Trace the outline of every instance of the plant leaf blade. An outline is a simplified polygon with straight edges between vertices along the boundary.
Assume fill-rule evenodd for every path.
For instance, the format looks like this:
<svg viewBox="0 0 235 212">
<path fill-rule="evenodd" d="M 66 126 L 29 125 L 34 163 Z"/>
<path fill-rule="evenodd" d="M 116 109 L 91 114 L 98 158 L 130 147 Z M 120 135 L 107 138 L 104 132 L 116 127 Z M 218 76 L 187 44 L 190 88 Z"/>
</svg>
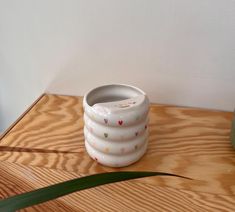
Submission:
<svg viewBox="0 0 235 212">
<path fill-rule="evenodd" d="M 4 199 L 0 201 L 0 211 L 10 212 L 41 203 L 63 196 L 74 192 L 106 184 L 118 182 L 127 180 L 153 176 L 174 176 L 178 177 L 187 178 L 181 176 L 167 173 L 159 172 L 144 172 L 126 171 L 124 172 L 111 172 L 96 174 L 74 179 L 35 190 Z"/>
</svg>

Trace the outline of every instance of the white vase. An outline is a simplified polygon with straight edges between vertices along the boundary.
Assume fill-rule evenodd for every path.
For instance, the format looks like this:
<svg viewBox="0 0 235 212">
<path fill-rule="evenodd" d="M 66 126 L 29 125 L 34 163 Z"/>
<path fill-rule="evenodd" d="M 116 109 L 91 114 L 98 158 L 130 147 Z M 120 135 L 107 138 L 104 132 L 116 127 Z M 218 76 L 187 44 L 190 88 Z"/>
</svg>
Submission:
<svg viewBox="0 0 235 212">
<path fill-rule="evenodd" d="M 148 142 L 148 120 L 149 100 L 145 93 L 141 90 L 133 86 L 118 84 L 114 84 L 112 85 L 106 85 L 93 89 L 86 94 L 83 99 L 84 117 L 85 126 L 84 124 L 85 146 L 88 154 L 96 161 L 104 165 L 112 167 L 121 167 L 129 165 L 140 159 L 146 151 Z"/>
</svg>

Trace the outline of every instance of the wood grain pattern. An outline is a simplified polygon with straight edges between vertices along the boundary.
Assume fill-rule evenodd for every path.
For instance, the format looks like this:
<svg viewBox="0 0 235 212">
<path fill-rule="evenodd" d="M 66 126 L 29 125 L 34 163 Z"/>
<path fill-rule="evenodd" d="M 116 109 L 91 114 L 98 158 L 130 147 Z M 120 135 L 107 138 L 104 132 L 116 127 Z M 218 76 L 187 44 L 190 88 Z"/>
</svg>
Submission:
<svg viewBox="0 0 235 212">
<path fill-rule="evenodd" d="M 233 113 L 153 104 L 150 111 L 150 127 L 149 147 L 145 156 L 138 162 L 128 167 L 115 169 L 102 166 L 91 159 L 84 150 L 82 97 L 52 95 L 45 95 L 1 138 L 0 149 L 0 199 L 19 193 L 77 177 L 102 172 L 124 170 L 137 170 L 160 171 L 183 175 L 194 179 L 193 181 L 171 177 L 153 177 L 108 185 L 76 193 L 42 204 L 21 211 L 235 211 L 235 151 L 232 147 L 229 138 L 232 115 Z"/>
</svg>

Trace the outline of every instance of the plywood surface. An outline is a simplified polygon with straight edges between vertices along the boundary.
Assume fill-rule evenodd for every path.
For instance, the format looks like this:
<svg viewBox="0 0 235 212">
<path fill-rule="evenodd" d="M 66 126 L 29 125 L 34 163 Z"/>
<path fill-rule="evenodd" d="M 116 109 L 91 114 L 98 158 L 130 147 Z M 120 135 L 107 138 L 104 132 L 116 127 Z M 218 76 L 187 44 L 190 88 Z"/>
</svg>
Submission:
<svg viewBox="0 0 235 212">
<path fill-rule="evenodd" d="M 102 166 L 89 158 L 84 148 L 82 97 L 51 95 L 46 94 L 22 117 L 17 121 L 13 127 L 2 136 L 0 143 L 0 198 L 5 198 L 20 193 L 77 177 L 103 172 L 122 170 L 134 170 L 163 171 L 190 177 L 194 180 L 183 179 L 172 177 L 152 177 L 107 185 L 75 193 L 55 200 L 22 210 L 23 211 L 235 211 L 235 151 L 231 146 L 229 138 L 232 113 L 153 104 L 150 111 L 150 127 L 149 147 L 145 156 L 138 162 L 128 167 L 115 169 Z"/>
</svg>

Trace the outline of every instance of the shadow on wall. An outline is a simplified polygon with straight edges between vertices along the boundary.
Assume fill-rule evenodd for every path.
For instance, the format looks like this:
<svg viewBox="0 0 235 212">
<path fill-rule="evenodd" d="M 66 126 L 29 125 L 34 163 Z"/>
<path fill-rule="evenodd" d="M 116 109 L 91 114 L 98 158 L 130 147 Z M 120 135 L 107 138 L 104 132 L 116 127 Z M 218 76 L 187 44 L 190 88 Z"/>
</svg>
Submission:
<svg viewBox="0 0 235 212">
<path fill-rule="evenodd" d="M 197 107 L 232 111 L 234 106 L 234 94 L 234 85 L 233 80 L 214 79 L 192 76 L 172 75 L 156 70 L 146 64 L 146 70 L 135 67 L 130 67 L 128 71 L 123 63 L 120 63 L 110 69 L 104 66 L 100 71 L 95 63 L 95 58 L 93 63 L 94 67 L 88 67 L 91 66 L 84 63 L 74 63 L 72 67 L 68 67 L 63 71 L 59 72 L 46 89 L 47 92 L 60 94 L 81 96 L 91 89 L 100 85 L 116 83 L 130 84 L 139 87 L 145 91 L 150 98 L 151 102 L 158 103 Z"/>
<path fill-rule="evenodd" d="M 14 0 L 12 1 L 0 1 L 0 67 L 1 75 L 0 92 L 1 122 L 3 130 L 8 126 L 45 90 L 52 93 L 75 95 L 82 95 L 92 88 L 103 84 L 118 83 L 132 84 L 144 90 L 149 96 L 152 102 L 228 110 L 232 111 L 234 106 L 235 74 L 233 67 L 235 67 L 235 32 L 234 23 L 235 1 L 231 0 L 223 1 L 219 0 L 189 1 L 163 0 L 135 1 L 131 0 L 121 1 L 112 1 L 106 0 L 96 1 L 62 1 L 58 4 L 56 0 L 48 1 L 44 0 L 35 2 L 28 0 L 23 2 Z"/>
</svg>

